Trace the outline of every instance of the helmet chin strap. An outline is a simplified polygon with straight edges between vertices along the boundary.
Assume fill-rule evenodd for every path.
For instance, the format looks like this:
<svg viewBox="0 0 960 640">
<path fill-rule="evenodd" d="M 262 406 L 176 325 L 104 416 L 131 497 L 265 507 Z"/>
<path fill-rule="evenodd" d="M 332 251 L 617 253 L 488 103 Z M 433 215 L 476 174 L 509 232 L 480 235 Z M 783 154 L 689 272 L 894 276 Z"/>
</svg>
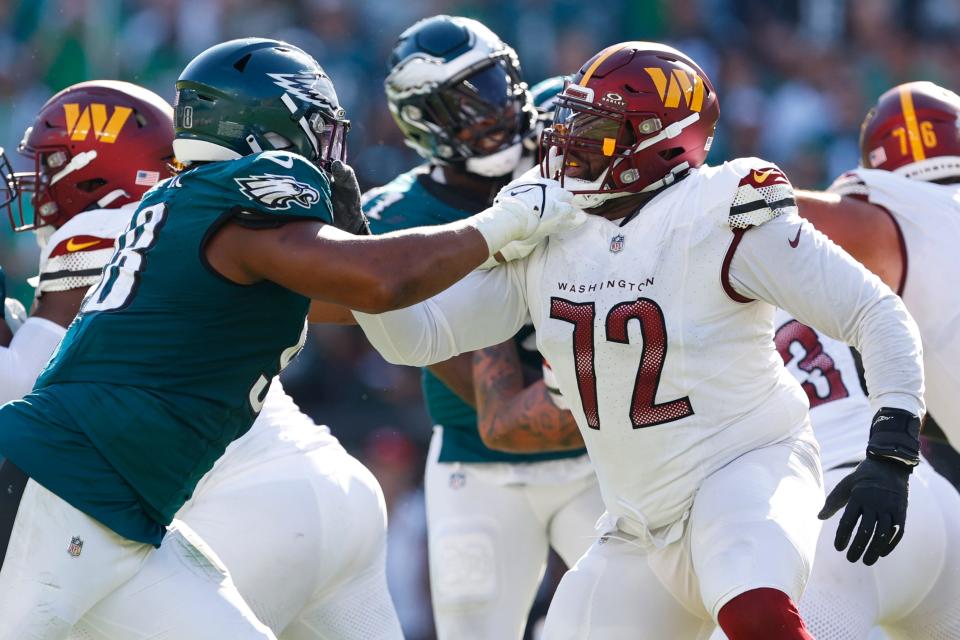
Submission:
<svg viewBox="0 0 960 640">
<path fill-rule="evenodd" d="M 521 158 L 523 150 L 522 142 L 511 146 L 486 156 L 467 158 L 464 165 L 467 172 L 489 178 L 505 176 L 512 173 L 517 166 Z"/>
</svg>

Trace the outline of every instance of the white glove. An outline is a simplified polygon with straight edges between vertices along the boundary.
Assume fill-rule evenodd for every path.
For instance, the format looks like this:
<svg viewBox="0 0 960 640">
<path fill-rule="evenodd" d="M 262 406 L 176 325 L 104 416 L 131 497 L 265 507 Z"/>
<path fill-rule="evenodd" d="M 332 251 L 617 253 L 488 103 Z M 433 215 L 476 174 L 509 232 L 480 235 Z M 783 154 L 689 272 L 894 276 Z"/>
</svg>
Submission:
<svg viewBox="0 0 960 640">
<path fill-rule="evenodd" d="M 578 227 L 586 221 L 586 214 L 571 205 L 572 194 L 562 188 L 557 181 L 539 177 L 539 167 L 534 167 L 523 176 L 507 184 L 498 194 L 492 206 L 469 219 L 471 225 L 479 230 L 487 242 L 491 255 L 500 251 L 513 241 L 530 240 L 533 247 L 548 235 Z M 519 256 L 520 249 L 507 252 Z"/>
<path fill-rule="evenodd" d="M 26 320 L 27 316 L 24 306 L 18 300 L 11 298 L 5 298 L 4 305 L 4 321 L 14 334 Z"/>
</svg>

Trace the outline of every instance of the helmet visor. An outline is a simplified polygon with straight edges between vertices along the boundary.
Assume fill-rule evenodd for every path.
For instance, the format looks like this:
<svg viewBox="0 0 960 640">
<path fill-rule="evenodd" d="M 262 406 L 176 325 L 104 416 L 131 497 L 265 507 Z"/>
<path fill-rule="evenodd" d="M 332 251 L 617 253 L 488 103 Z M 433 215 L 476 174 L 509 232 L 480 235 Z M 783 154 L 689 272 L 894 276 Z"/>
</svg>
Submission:
<svg viewBox="0 0 960 640">
<path fill-rule="evenodd" d="M 636 142 L 636 136 L 621 113 L 580 105 L 574 101 L 560 98 L 554 117 L 554 124 L 544 131 L 542 145 L 546 153 L 544 157 L 546 175 L 550 177 L 571 178 L 587 182 L 594 182 L 604 177 L 610 167 L 621 158 L 627 155 Z"/>
<path fill-rule="evenodd" d="M 489 155 L 518 143 L 524 130 L 523 123 L 526 88 L 502 59 L 496 61 L 440 89 L 434 99 L 430 101 L 431 114 L 438 125 L 449 128 L 463 156 L 468 157 Z"/>
</svg>

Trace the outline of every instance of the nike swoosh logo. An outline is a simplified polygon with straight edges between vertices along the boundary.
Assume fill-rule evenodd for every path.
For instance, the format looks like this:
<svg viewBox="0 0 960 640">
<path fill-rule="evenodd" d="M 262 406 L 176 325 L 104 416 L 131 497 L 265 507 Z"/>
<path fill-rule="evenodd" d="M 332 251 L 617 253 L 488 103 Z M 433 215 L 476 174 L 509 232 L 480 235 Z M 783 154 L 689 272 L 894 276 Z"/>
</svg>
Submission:
<svg viewBox="0 0 960 640">
<path fill-rule="evenodd" d="M 894 530 L 891 537 L 891 542 L 897 539 L 900 533 L 901 529 L 900 525 L 896 524 L 892 526 Z"/>
<path fill-rule="evenodd" d="M 802 224 L 801 226 L 798 230 L 796 236 L 793 240 L 788 240 L 789 244 L 792 248 L 796 248 L 798 246 L 802 229 Z"/>
<path fill-rule="evenodd" d="M 528 192 L 538 187 L 534 185 L 531 185 L 524 189 L 511 191 L 509 194 L 511 196 L 515 196 L 524 193 Z"/>
<path fill-rule="evenodd" d="M 80 251 L 84 249 L 88 248 L 101 243 L 101 240 L 96 240 L 88 242 L 76 242 L 75 238 L 70 238 L 66 244 L 66 248 L 68 252 L 73 252 Z"/>
<path fill-rule="evenodd" d="M 772 173 L 773 169 L 769 169 L 764 172 L 759 172 L 755 170 L 753 172 L 753 176 L 754 180 L 758 183 L 764 183 L 771 173 Z"/>
</svg>

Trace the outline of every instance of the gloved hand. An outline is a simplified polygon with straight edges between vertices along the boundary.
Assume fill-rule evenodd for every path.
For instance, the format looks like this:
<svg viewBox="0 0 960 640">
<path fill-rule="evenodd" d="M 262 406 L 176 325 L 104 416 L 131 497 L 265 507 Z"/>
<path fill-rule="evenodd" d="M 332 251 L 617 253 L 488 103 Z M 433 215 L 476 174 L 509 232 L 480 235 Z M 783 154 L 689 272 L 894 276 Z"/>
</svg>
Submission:
<svg viewBox="0 0 960 640">
<path fill-rule="evenodd" d="M 561 187 L 557 181 L 539 177 L 539 167 L 534 168 L 502 188 L 491 207 L 471 218 L 473 225 L 483 234 L 492 255 L 504 249 L 514 241 L 524 241 L 524 246 L 517 246 L 507 250 L 505 258 L 514 259 L 527 255 L 538 243 L 549 235 L 578 227 L 586 221 L 586 214 L 570 204 L 573 195 Z"/>
<path fill-rule="evenodd" d="M 355 235 L 370 235 L 370 230 L 368 222 L 362 210 L 360 189 L 353 168 L 339 160 L 334 160 L 330 166 L 331 188 L 331 201 L 333 205 L 333 226 Z"/>
<path fill-rule="evenodd" d="M 841 480 L 827 497 L 818 518 L 826 520 L 846 505 L 839 523 L 834 543 L 837 550 L 842 551 L 849 545 L 846 556 L 850 562 L 857 562 L 862 554 L 864 564 L 871 566 L 881 557 L 888 555 L 902 539 L 907 511 L 909 477 L 913 468 L 919 461 L 919 418 L 899 409 L 882 408 L 874 417 L 866 459 L 850 474 Z"/>
</svg>

